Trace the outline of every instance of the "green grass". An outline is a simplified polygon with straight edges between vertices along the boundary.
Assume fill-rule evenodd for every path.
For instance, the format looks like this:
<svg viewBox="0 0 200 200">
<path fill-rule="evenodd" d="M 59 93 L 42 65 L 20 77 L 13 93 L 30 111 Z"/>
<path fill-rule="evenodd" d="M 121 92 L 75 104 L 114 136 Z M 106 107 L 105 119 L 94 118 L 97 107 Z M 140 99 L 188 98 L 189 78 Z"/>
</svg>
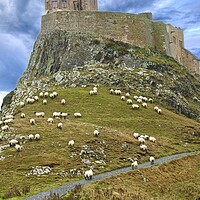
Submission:
<svg viewBox="0 0 200 200">
<path fill-rule="evenodd" d="M 149 155 L 154 155 L 157 157 L 173 154 L 180 152 L 193 151 L 199 149 L 199 137 L 191 134 L 194 132 L 199 132 L 200 126 L 197 122 L 172 112 L 159 105 L 164 113 L 161 115 L 157 114 L 153 109 L 156 104 L 149 104 L 147 109 L 141 107 L 139 110 L 132 110 L 130 105 L 125 102 L 121 101 L 119 96 L 109 94 L 109 89 L 105 87 L 99 87 L 99 95 L 93 96 L 88 95 L 90 88 L 70 88 L 66 89 L 60 88 L 57 89 L 58 97 L 54 99 L 47 98 L 47 105 L 42 105 L 42 99 L 35 103 L 15 110 L 15 121 L 12 126 L 17 134 L 25 135 L 41 133 L 41 140 L 37 141 L 28 141 L 23 145 L 24 149 L 20 152 L 16 152 L 14 148 L 7 149 L 0 154 L 6 156 L 5 160 L 0 162 L 0 178 L 3 183 L 0 188 L 0 194 L 3 195 L 10 187 L 17 186 L 20 190 L 25 185 L 30 186 L 30 192 L 28 195 L 34 194 L 72 181 L 83 177 L 72 176 L 62 177 L 56 174 L 62 171 L 68 171 L 73 168 L 80 169 L 88 169 L 87 165 L 80 162 L 79 154 L 83 145 L 88 145 L 90 149 L 98 154 L 99 159 L 103 159 L 106 163 L 105 165 L 95 165 L 95 173 L 99 173 L 121 167 L 131 165 L 126 158 L 138 156 L 140 162 L 147 161 Z M 155 136 L 157 140 L 155 144 L 147 142 L 148 149 L 148 153 L 142 153 L 138 146 L 138 142 L 133 137 L 133 132 Z M 25 176 L 34 166 L 45 166 L 52 166 L 52 174 L 41 176 Z M 54 124 L 48 124 L 47 119 L 52 116 L 53 111 L 67 112 L 71 114 L 66 120 L 55 119 Z M 33 115 L 35 111 L 45 111 L 45 118 L 37 118 Z M 98 138 L 93 136 L 93 131 L 98 127 L 102 133 Z M 75 139 L 75 147 L 71 148 L 67 146 L 69 140 Z M 29 118 L 36 118 L 36 125 L 29 125 Z M 63 122 L 63 130 L 57 129 L 56 124 L 61 121 Z M 82 118 L 74 118 L 73 113 L 78 112 L 82 113 Z M 66 98 L 66 105 L 60 105 L 60 99 Z M 26 114 L 26 118 L 21 120 L 20 116 L 21 111 Z M 122 144 L 128 143 L 128 149 L 123 149 Z M 102 148 L 107 156 L 105 157 L 99 152 Z M 0 141 L 0 145 L 8 143 L 5 141 Z M 71 153 L 77 154 L 72 159 Z M 17 198 L 18 199 L 23 199 L 25 195 Z M 132 99 L 134 94 L 131 93 Z M 105 141 L 104 145 L 101 141 Z M 187 127 L 194 127 L 192 129 Z"/>
</svg>

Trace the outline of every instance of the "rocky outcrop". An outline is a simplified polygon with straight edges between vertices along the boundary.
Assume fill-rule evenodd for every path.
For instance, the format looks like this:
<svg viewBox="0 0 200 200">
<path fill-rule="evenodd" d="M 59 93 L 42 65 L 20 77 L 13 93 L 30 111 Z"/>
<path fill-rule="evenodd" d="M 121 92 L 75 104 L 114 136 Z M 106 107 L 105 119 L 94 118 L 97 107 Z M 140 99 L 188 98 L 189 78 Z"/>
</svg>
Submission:
<svg viewBox="0 0 200 200">
<path fill-rule="evenodd" d="M 36 41 L 30 59 L 29 64 L 23 75 L 19 80 L 17 87 L 9 98 L 9 107 L 5 100 L 9 97 L 4 98 L 3 112 L 12 112 L 19 101 L 24 100 L 29 96 L 31 96 L 39 90 L 53 90 L 56 86 L 71 87 L 83 87 L 96 84 L 101 85 L 120 88 L 124 90 L 138 93 L 153 97 L 156 101 L 171 107 L 191 118 L 200 120 L 200 110 L 198 110 L 198 101 L 194 100 L 194 97 L 199 98 L 200 90 L 200 82 L 190 74 L 188 70 L 177 62 L 172 58 L 158 52 L 153 51 L 148 48 L 140 48 L 126 43 L 118 42 L 95 35 L 76 32 L 55 31 L 45 35 L 39 35 Z"/>
</svg>

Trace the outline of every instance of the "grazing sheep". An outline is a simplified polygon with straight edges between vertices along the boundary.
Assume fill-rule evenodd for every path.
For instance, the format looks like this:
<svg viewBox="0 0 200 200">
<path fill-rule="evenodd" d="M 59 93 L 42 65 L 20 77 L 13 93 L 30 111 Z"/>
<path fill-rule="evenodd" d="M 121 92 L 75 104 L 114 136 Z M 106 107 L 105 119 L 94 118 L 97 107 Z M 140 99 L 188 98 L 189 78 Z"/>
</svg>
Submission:
<svg viewBox="0 0 200 200">
<path fill-rule="evenodd" d="M 11 118 L 12 119 L 8 119 L 4 120 L 4 124 L 8 124 L 13 123 L 13 119 Z"/>
<path fill-rule="evenodd" d="M 132 109 L 139 109 L 139 105 L 135 104 L 132 104 Z"/>
<path fill-rule="evenodd" d="M 28 137 L 29 140 L 33 140 L 34 139 L 34 135 L 32 134 L 31 133 Z"/>
<path fill-rule="evenodd" d="M 13 146 L 14 146 L 19 143 L 18 140 L 14 139 L 11 139 L 9 142 L 10 147 Z"/>
<path fill-rule="evenodd" d="M 5 131 L 9 130 L 9 126 L 7 125 L 5 125 L 0 128 L 2 129 L 0 130 Z"/>
<path fill-rule="evenodd" d="M 35 101 L 38 101 L 39 99 L 39 97 L 38 96 L 34 96 Z"/>
<path fill-rule="evenodd" d="M 53 112 L 53 117 L 55 118 L 59 118 L 61 116 L 61 112 Z"/>
<path fill-rule="evenodd" d="M 15 148 L 17 151 L 21 151 L 23 147 L 21 145 L 17 144 L 16 143 Z"/>
<path fill-rule="evenodd" d="M 113 92 L 117 95 L 121 95 L 121 90 L 116 90 Z"/>
<path fill-rule="evenodd" d="M 52 124 L 54 120 L 52 119 L 54 118 L 49 118 L 48 117 L 47 122 Z"/>
<path fill-rule="evenodd" d="M 153 142 L 154 144 L 156 140 L 156 138 L 151 136 L 150 136 L 149 139 L 149 141 Z"/>
<path fill-rule="evenodd" d="M 140 136 L 139 138 L 138 136 L 138 140 L 140 145 L 145 143 L 145 139 L 144 138 Z"/>
<path fill-rule="evenodd" d="M 30 124 L 33 125 L 35 125 L 35 119 L 31 118 L 30 120 Z"/>
<path fill-rule="evenodd" d="M 43 112 L 34 112 L 35 116 L 38 117 L 43 117 L 44 119 L 45 113 Z"/>
<path fill-rule="evenodd" d="M 126 97 L 130 97 L 130 93 L 126 93 L 125 95 Z"/>
<path fill-rule="evenodd" d="M 65 105 L 66 101 L 65 99 L 62 99 L 61 102 L 62 105 Z"/>
<path fill-rule="evenodd" d="M 147 97 L 143 97 L 142 100 L 146 102 L 148 101 L 148 98 Z"/>
<path fill-rule="evenodd" d="M 132 169 L 136 169 L 138 167 L 138 163 L 136 159 L 131 165 Z"/>
<path fill-rule="evenodd" d="M 12 115 L 7 115 L 2 118 L 3 121 L 9 119 L 14 119 L 14 116 Z"/>
<path fill-rule="evenodd" d="M 58 96 L 58 93 L 54 91 L 53 93 L 54 97 L 54 98 Z"/>
<path fill-rule="evenodd" d="M 25 113 L 21 113 L 20 117 L 23 118 L 25 118 Z"/>
<path fill-rule="evenodd" d="M 44 93 L 42 92 L 40 92 L 39 95 L 39 97 L 44 97 Z"/>
<path fill-rule="evenodd" d="M 156 159 L 152 156 L 151 155 L 149 159 L 152 165 L 153 163 L 154 165 L 155 160 Z"/>
<path fill-rule="evenodd" d="M 62 129 L 63 124 L 61 122 L 57 124 L 57 128 Z"/>
<path fill-rule="evenodd" d="M 153 103 L 153 99 L 151 98 L 150 97 L 148 101 L 151 103 Z"/>
<path fill-rule="evenodd" d="M 34 139 L 37 140 L 41 139 L 40 138 L 40 134 L 35 134 L 35 135 Z"/>
<path fill-rule="evenodd" d="M 132 100 L 131 99 L 127 99 L 127 104 L 132 104 Z"/>
<path fill-rule="evenodd" d="M 142 103 L 142 106 L 145 108 L 147 108 L 147 103 Z"/>
<path fill-rule="evenodd" d="M 48 91 L 47 93 L 46 91 L 44 94 L 44 97 L 48 97 L 49 95 Z"/>
<path fill-rule="evenodd" d="M 35 101 L 35 99 L 29 98 L 27 98 L 26 101 L 28 104 L 33 104 Z"/>
<path fill-rule="evenodd" d="M 142 103 L 142 99 L 138 98 L 137 101 L 137 103 Z"/>
<path fill-rule="evenodd" d="M 43 105 L 46 105 L 47 104 L 47 100 L 45 98 L 43 101 Z"/>
<path fill-rule="evenodd" d="M 93 91 L 94 95 L 97 95 L 98 94 L 98 90 L 97 87 L 93 87 Z"/>
<path fill-rule="evenodd" d="M 91 169 L 86 171 L 85 172 L 84 174 L 85 180 L 91 180 L 93 175 L 93 170 Z"/>
<path fill-rule="evenodd" d="M 94 130 L 94 136 L 97 136 L 97 138 L 100 134 L 101 133 L 97 130 Z"/>
<path fill-rule="evenodd" d="M 136 100 L 138 99 L 138 96 L 136 96 L 132 97 Z"/>
<path fill-rule="evenodd" d="M 121 96 L 121 100 L 124 101 L 125 101 L 125 96 Z"/>
<path fill-rule="evenodd" d="M 52 93 L 49 95 L 52 100 L 54 98 L 54 94 Z"/>
<path fill-rule="evenodd" d="M 156 111 L 159 109 L 156 105 L 154 108 L 154 111 L 158 112 Z"/>
<path fill-rule="evenodd" d="M 66 113 L 61 112 L 60 117 L 66 119 L 68 115 L 69 117 L 69 115 L 70 114 Z"/>
<path fill-rule="evenodd" d="M 147 140 L 149 139 L 149 136 L 148 135 L 144 135 L 144 139 Z"/>
<path fill-rule="evenodd" d="M 115 93 L 113 89 L 110 89 L 110 94 L 114 94 Z"/>
<path fill-rule="evenodd" d="M 68 146 L 74 146 L 75 143 L 74 140 L 70 140 L 68 143 Z"/>
<path fill-rule="evenodd" d="M 133 134 L 134 138 L 137 138 L 135 139 L 139 138 L 140 134 L 135 132 Z"/>
<path fill-rule="evenodd" d="M 158 114 L 162 114 L 162 111 L 159 107 L 157 111 Z"/>
<path fill-rule="evenodd" d="M 25 105 L 25 103 L 24 102 L 20 102 L 20 107 L 24 107 Z"/>
<path fill-rule="evenodd" d="M 89 95 L 92 95 L 90 96 L 94 95 L 94 91 L 92 89 L 89 93 Z"/>
<path fill-rule="evenodd" d="M 3 125 L 3 121 L 0 121 L 0 126 Z"/>
<path fill-rule="evenodd" d="M 147 151 L 147 146 L 143 144 L 141 144 L 140 147 L 141 150 L 146 151 Z"/>
<path fill-rule="evenodd" d="M 74 117 L 77 118 L 82 117 L 81 113 L 77 113 L 79 112 L 75 113 L 74 112 Z"/>
</svg>

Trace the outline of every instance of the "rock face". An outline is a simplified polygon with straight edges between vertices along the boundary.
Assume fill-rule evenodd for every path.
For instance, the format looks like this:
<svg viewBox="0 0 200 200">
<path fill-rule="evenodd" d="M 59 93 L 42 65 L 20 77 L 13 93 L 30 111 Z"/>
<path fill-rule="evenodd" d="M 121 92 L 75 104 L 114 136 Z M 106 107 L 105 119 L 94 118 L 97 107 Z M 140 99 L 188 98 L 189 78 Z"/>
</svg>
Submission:
<svg viewBox="0 0 200 200">
<path fill-rule="evenodd" d="M 27 69 L 19 80 L 16 89 L 4 99 L 3 108 L 3 113 L 12 112 L 17 104 L 21 101 L 33 95 L 40 90 L 53 90 L 56 86 L 71 87 L 80 87 L 97 84 L 105 86 L 115 87 L 128 91 L 136 92 L 153 97 L 156 101 L 174 108 L 179 112 L 184 114 L 189 117 L 200 121 L 198 106 L 199 105 L 200 83 L 194 76 L 193 77 L 185 67 L 181 65 L 172 58 L 158 52 L 152 51 L 148 48 L 144 49 L 128 44 L 122 42 L 118 42 L 95 35 L 87 33 L 55 31 L 48 34 L 38 36 L 33 49 Z"/>
</svg>

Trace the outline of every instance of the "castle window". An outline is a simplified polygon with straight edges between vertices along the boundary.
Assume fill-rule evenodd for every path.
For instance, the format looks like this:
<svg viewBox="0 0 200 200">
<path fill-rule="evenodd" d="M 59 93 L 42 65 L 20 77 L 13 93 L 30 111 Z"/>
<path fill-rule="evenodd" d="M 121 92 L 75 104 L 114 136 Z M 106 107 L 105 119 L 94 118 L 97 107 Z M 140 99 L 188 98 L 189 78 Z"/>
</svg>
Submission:
<svg viewBox="0 0 200 200">
<path fill-rule="evenodd" d="M 176 38 L 177 37 L 173 36 L 173 43 L 176 44 Z"/>
<path fill-rule="evenodd" d="M 67 0 L 62 0 L 62 8 L 66 8 L 67 6 Z"/>
<path fill-rule="evenodd" d="M 57 0 L 52 0 L 51 3 L 51 7 L 53 8 L 57 8 L 58 7 Z"/>
</svg>

